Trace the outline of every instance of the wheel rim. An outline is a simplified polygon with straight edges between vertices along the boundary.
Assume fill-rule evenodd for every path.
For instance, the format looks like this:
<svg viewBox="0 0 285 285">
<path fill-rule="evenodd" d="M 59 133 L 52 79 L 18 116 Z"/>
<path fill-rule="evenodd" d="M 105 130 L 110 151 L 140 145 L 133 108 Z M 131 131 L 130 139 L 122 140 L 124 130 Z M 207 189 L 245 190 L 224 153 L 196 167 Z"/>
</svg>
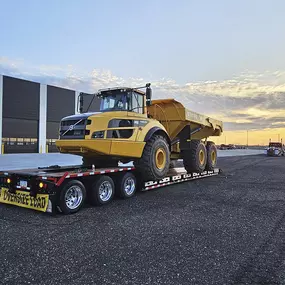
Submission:
<svg viewBox="0 0 285 285">
<path fill-rule="evenodd" d="M 113 191 L 111 183 L 107 181 L 106 181 L 102 183 L 99 188 L 99 195 L 101 200 L 105 202 L 109 200 L 111 198 Z"/>
<path fill-rule="evenodd" d="M 65 195 L 65 202 L 67 207 L 72 210 L 72 209 L 76 209 L 81 203 L 83 199 L 83 194 L 81 188 L 78 186 L 71 186 L 67 191 Z"/>
<path fill-rule="evenodd" d="M 130 195 L 134 193 L 135 189 L 135 183 L 134 179 L 129 177 L 129 178 L 126 179 L 124 183 L 124 192 L 128 195 Z"/>
<path fill-rule="evenodd" d="M 199 153 L 199 161 L 202 166 L 205 162 L 205 155 L 203 150 L 200 150 Z"/>
<path fill-rule="evenodd" d="M 216 156 L 217 158 L 216 153 L 214 150 L 211 152 L 211 159 L 213 166 L 216 162 Z"/>
<path fill-rule="evenodd" d="M 164 149 L 163 148 L 159 148 L 158 150 L 157 148 L 155 159 L 156 167 L 159 169 L 163 169 L 165 167 L 166 163 L 166 154 Z"/>
</svg>

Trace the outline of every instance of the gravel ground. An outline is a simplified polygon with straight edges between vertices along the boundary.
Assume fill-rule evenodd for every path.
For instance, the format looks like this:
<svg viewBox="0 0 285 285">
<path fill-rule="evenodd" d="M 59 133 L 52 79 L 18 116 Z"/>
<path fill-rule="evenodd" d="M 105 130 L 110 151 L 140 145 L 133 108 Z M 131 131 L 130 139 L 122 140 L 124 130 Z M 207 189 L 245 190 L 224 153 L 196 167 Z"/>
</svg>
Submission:
<svg viewBox="0 0 285 285">
<path fill-rule="evenodd" d="M 41 213 L 6 205 L 0 205 L 0 233 L 2 241 L 0 247 L 0 284 L 173 284 L 285 284 L 285 211 L 285 187 L 284 182 L 285 158 L 270 158 L 260 155 L 250 156 L 230 157 L 220 158 L 221 175 L 167 187 L 138 194 L 130 200 L 114 200 L 111 204 L 101 207 L 86 207 L 76 214 L 68 216 L 60 215 L 54 217 Z"/>
</svg>

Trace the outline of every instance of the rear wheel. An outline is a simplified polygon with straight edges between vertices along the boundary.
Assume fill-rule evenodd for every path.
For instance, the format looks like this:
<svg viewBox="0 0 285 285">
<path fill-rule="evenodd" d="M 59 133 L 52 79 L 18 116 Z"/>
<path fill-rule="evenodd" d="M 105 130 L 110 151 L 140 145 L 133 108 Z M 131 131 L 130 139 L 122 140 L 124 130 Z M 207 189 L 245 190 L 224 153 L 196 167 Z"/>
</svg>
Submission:
<svg viewBox="0 0 285 285">
<path fill-rule="evenodd" d="M 113 198 L 115 190 L 115 186 L 112 178 L 106 175 L 102 175 L 94 182 L 89 191 L 89 200 L 90 204 L 95 205 L 103 205 L 109 203 Z"/>
<path fill-rule="evenodd" d="M 205 145 L 199 140 L 192 140 L 190 143 L 190 149 L 184 150 L 181 151 L 184 166 L 187 172 L 203 172 L 205 169 L 207 161 L 207 151 Z"/>
<path fill-rule="evenodd" d="M 170 153 L 169 146 L 166 140 L 163 136 L 159 135 L 153 135 L 146 143 L 143 153 L 141 158 L 134 162 L 135 166 L 145 180 L 158 180 L 163 178 L 167 173 L 169 169 L 170 159 Z"/>
<path fill-rule="evenodd" d="M 214 142 L 209 141 L 206 146 L 207 154 L 207 159 L 206 170 L 214 170 L 217 164 L 217 148 Z"/>
<path fill-rule="evenodd" d="M 127 172 L 117 181 L 116 186 L 116 192 L 119 197 L 124 198 L 129 198 L 135 195 L 137 183 L 136 181 L 136 177 L 132 174 L 133 173 Z"/>
<path fill-rule="evenodd" d="M 59 202 L 59 206 L 63 213 L 65 214 L 69 214 L 73 213 L 78 212 L 83 205 L 86 197 L 86 190 L 84 186 L 80 181 L 76 180 L 71 180 L 64 186 L 63 187 L 60 194 Z"/>
</svg>

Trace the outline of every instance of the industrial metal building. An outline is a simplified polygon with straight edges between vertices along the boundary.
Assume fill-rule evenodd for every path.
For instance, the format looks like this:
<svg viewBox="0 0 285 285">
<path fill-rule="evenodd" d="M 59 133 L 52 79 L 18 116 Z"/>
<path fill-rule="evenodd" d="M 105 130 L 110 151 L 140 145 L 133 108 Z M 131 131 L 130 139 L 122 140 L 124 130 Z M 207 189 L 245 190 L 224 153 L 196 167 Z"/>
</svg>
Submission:
<svg viewBox="0 0 285 285">
<path fill-rule="evenodd" d="M 2 142 L 1 153 L 37 153 L 56 152 L 55 141 L 58 137 L 58 131 L 61 118 L 70 115 L 76 114 L 78 91 L 58 87 L 25 80 L 3 75 L 0 75 L 0 142 Z M 99 111 L 98 101 L 96 99 L 91 109 L 93 111 Z M 87 105 L 89 102 L 85 102 Z"/>
</svg>

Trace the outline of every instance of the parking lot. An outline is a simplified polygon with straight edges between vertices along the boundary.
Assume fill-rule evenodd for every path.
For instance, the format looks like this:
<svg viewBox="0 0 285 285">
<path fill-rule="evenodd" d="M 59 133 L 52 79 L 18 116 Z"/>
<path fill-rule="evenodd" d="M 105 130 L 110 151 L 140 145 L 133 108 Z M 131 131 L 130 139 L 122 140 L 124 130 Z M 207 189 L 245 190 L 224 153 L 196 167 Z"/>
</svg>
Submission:
<svg viewBox="0 0 285 285">
<path fill-rule="evenodd" d="M 217 176 L 170 186 L 138 194 L 130 200 L 114 200 L 111 204 L 101 207 L 91 207 L 87 205 L 77 214 L 68 216 L 60 215 L 54 217 L 41 213 L 6 205 L 0 205 L 0 230 L 1 234 L 0 257 L 0 284 L 283 284 L 285 279 L 285 265 L 284 261 L 285 249 L 285 187 L 284 183 L 285 157 L 267 157 L 263 155 L 242 156 L 223 157 L 218 161 L 223 173 Z"/>
</svg>

